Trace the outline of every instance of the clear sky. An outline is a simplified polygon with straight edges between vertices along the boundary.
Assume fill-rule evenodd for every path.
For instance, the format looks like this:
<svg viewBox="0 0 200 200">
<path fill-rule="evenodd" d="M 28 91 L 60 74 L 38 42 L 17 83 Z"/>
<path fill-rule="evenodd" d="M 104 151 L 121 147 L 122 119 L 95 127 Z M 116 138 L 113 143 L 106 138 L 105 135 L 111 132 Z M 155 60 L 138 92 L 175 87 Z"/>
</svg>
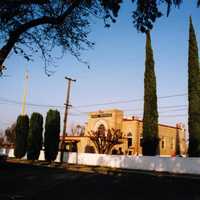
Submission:
<svg viewBox="0 0 200 200">
<path fill-rule="evenodd" d="M 36 104 L 57 105 L 63 121 L 64 108 L 62 107 L 66 96 L 66 81 L 63 77 L 68 76 L 77 79 L 77 82 L 72 84 L 71 103 L 74 107 L 70 112 L 69 119 L 69 126 L 79 123 L 82 124 L 87 121 L 87 112 L 101 109 L 112 108 L 116 108 L 125 110 L 125 116 L 135 116 L 142 117 L 143 107 L 143 88 L 145 53 L 145 35 L 138 32 L 132 25 L 131 18 L 132 4 L 127 4 L 123 5 L 116 23 L 112 25 L 109 29 L 104 28 L 103 22 L 98 20 L 92 21 L 90 39 L 96 43 L 95 48 L 86 52 L 83 52 L 82 57 L 90 63 L 91 69 L 84 65 L 76 61 L 74 57 L 67 55 L 57 63 L 56 73 L 52 77 L 47 77 L 44 72 L 43 63 L 40 58 L 36 58 L 34 62 L 28 63 L 22 58 L 13 54 L 9 56 L 6 62 L 8 69 L 6 74 L 10 76 L 0 79 L 0 129 L 4 129 L 9 125 L 16 120 L 22 109 L 21 105 L 3 102 L 2 98 L 19 102 L 22 102 L 24 83 L 24 72 L 27 67 L 29 71 L 29 87 L 28 91 L 27 102 Z M 200 8 L 196 9 L 196 0 L 185 1 L 180 9 L 173 9 L 168 18 L 164 16 L 155 24 L 154 29 L 151 34 L 154 53 L 155 67 L 157 79 L 157 91 L 158 97 L 163 97 L 177 95 L 179 96 L 158 99 L 159 111 L 159 122 L 174 125 L 178 122 L 187 123 L 187 63 L 188 41 L 188 32 L 189 16 L 192 15 L 194 27 L 196 31 L 197 39 L 200 45 Z M 33 112 L 39 112 L 45 115 L 49 107 L 28 106 L 27 109 L 29 115 Z M 123 103 L 94 106 L 85 106 L 83 105 L 102 104 L 117 101 L 130 101 Z"/>
</svg>

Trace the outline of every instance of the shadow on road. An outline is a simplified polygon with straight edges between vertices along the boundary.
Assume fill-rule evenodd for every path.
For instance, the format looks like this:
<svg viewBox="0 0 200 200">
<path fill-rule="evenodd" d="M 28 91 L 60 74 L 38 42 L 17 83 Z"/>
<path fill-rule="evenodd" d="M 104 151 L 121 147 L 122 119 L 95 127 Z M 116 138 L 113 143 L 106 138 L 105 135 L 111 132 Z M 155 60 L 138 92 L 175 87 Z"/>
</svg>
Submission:
<svg viewBox="0 0 200 200">
<path fill-rule="evenodd" d="M 111 172 L 106 175 L 97 173 L 86 173 L 67 171 L 63 169 L 43 167 L 44 166 L 34 166 L 23 164 L 8 163 L 0 166 L 0 200 L 15 199 L 27 199 L 37 200 L 46 199 L 51 200 L 67 199 L 80 200 L 109 200 L 113 199 L 118 200 L 137 200 L 144 199 L 185 200 L 195 200 L 200 199 L 200 189 L 199 191 L 200 182 L 199 178 L 194 179 L 172 176 L 157 176 L 146 173 L 130 173 L 126 172 L 118 173 Z"/>
</svg>

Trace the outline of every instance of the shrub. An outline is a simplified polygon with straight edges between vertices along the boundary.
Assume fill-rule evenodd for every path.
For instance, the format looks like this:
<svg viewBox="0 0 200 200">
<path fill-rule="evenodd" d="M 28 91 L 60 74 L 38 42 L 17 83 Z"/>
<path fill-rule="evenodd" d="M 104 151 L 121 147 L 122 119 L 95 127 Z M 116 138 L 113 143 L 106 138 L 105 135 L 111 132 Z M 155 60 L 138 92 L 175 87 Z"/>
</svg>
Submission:
<svg viewBox="0 0 200 200">
<path fill-rule="evenodd" d="M 45 127 L 44 141 L 45 151 L 45 159 L 48 161 L 52 161 L 56 159 L 58 153 L 58 149 L 60 137 L 60 113 L 56 110 L 52 110 L 50 109 L 47 114 L 46 118 Z"/>
<path fill-rule="evenodd" d="M 29 119 L 27 115 L 20 115 L 17 120 L 16 129 L 16 138 L 14 154 L 16 158 L 23 158 L 21 157 L 25 156 L 27 148 L 27 139 L 29 127 Z"/>
<path fill-rule="evenodd" d="M 27 150 L 27 159 L 30 160 L 37 160 L 39 158 L 41 147 L 42 149 L 42 141 L 43 123 L 43 116 L 39 113 L 34 113 L 31 115 L 29 131 L 28 135 Z"/>
</svg>

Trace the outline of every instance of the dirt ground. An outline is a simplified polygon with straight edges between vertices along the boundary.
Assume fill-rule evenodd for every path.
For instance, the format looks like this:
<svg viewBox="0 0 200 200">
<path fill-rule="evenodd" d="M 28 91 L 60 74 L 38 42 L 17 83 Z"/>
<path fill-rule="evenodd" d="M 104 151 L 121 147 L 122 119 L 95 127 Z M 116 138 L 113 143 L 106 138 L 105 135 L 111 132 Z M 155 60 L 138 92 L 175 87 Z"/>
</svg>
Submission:
<svg viewBox="0 0 200 200">
<path fill-rule="evenodd" d="M 4 164 L 0 164 L 0 200 L 13 200 L 17 199 L 22 200 L 40 200 L 44 199 L 53 200 L 59 200 L 61 199 L 66 200 L 70 199 L 77 200 L 113 200 L 140 200 L 145 199 L 178 200 L 196 200 L 200 199 L 200 178 L 193 176 L 174 176 L 167 174 L 157 174 L 142 172 L 120 172 L 108 171 L 104 174 L 94 170 L 92 173 L 87 172 L 73 171 L 64 169 L 30 165 L 17 163 L 8 163 Z"/>
</svg>

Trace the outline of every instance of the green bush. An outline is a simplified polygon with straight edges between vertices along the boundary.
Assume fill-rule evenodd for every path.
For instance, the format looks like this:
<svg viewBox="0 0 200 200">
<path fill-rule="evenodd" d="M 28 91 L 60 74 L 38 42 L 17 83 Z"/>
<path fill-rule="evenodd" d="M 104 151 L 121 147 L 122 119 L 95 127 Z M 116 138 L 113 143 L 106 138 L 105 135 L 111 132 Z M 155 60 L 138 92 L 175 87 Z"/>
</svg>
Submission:
<svg viewBox="0 0 200 200">
<path fill-rule="evenodd" d="M 56 159 L 58 153 L 58 149 L 60 137 L 60 113 L 56 110 L 52 110 L 50 109 L 47 114 L 46 118 L 45 127 L 44 141 L 45 153 L 45 159 L 48 161 L 52 161 Z"/>
<path fill-rule="evenodd" d="M 29 128 L 29 119 L 27 115 L 21 116 L 23 115 L 20 115 L 17 120 L 16 129 L 16 138 L 14 154 L 16 158 L 23 158 L 21 157 L 25 156 L 27 148 L 27 139 Z"/>
<path fill-rule="evenodd" d="M 42 149 L 42 141 L 43 123 L 43 116 L 39 113 L 34 113 L 31 115 L 29 131 L 28 135 L 27 150 L 27 159 L 30 160 L 36 160 L 38 159 L 40 154 L 40 150 Z"/>
</svg>

